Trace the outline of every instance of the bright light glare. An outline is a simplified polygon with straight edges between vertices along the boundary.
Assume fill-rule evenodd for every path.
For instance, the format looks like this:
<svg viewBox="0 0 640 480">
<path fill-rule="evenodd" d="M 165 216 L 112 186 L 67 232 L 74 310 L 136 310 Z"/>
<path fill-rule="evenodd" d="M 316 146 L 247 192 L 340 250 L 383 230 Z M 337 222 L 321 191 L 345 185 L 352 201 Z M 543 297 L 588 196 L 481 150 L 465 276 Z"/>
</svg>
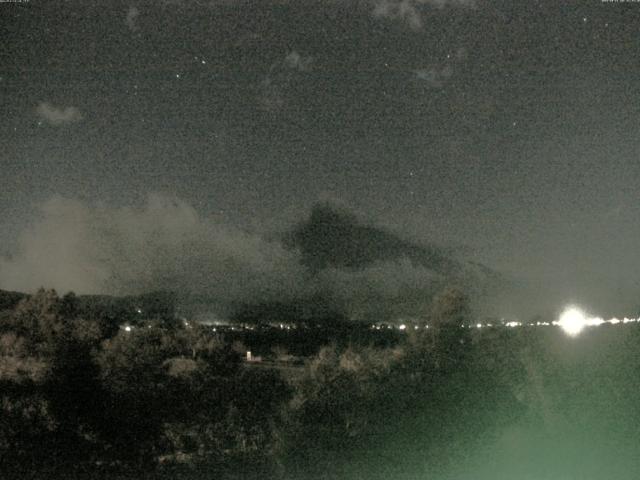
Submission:
<svg viewBox="0 0 640 480">
<path fill-rule="evenodd" d="M 575 307 L 571 307 L 563 312 L 559 319 L 558 324 L 569 336 L 576 336 L 581 332 L 587 324 L 587 319 L 582 311 Z"/>
</svg>

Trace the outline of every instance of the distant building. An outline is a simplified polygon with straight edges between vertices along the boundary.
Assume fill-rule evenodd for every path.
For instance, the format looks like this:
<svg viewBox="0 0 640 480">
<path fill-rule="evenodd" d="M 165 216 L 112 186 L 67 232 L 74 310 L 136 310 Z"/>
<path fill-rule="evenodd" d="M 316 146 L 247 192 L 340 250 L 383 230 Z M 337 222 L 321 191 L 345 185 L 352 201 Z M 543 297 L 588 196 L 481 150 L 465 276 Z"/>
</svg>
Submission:
<svg viewBox="0 0 640 480">
<path fill-rule="evenodd" d="M 248 362 L 262 362 L 262 357 L 260 356 L 253 356 L 251 351 L 247 351 L 245 360 Z"/>
</svg>

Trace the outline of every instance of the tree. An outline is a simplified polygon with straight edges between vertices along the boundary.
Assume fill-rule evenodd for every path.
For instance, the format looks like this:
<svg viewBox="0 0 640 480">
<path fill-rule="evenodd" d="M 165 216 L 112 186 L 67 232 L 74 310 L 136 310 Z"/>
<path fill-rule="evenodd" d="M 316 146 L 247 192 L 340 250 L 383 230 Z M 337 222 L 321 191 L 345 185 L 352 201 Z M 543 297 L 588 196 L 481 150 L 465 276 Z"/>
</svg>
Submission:
<svg viewBox="0 0 640 480">
<path fill-rule="evenodd" d="M 395 389 L 394 368 L 399 358 L 396 351 L 388 349 L 361 348 L 350 346 L 344 349 L 331 345 L 321 349 L 317 356 L 308 364 L 303 375 L 295 384 L 294 395 L 288 407 L 286 419 L 282 427 L 283 457 L 287 467 L 293 470 L 292 477 L 298 473 L 308 475 L 308 468 L 312 466 L 324 475 L 337 469 L 341 459 L 345 459 L 355 452 L 364 452 L 368 450 L 370 443 L 394 425 L 389 416 L 400 410 L 396 406 L 403 401 Z M 302 467 L 302 472 L 296 472 L 297 467 Z"/>
<path fill-rule="evenodd" d="M 464 329 L 471 321 L 471 312 L 469 298 L 462 290 L 456 287 L 449 286 L 435 296 L 432 305 L 430 329 L 431 346 L 435 367 L 443 372 L 462 366 L 467 355 L 470 344 L 470 340 L 468 330 Z"/>
<path fill-rule="evenodd" d="M 437 331 L 446 328 L 453 327 L 457 328 L 469 321 L 471 312 L 469 298 L 462 290 L 456 287 L 449 286 L 436 295 L 433 300 L 431 314 L 431 328 Z"/>
<path fill-rule="evenodd" d="M 54 347 L 54 343 L 62 338 L 65 325 L 60 315 L 60 303 L 55 290 L 38 289 L 37 293 L 20 301 L 14 311 L 8 328 L 12 331 L 28 340 L 30 347 L 34 349 L 33 353 L 44 355 L 51 354 Z"/>
<path fill-rule="evenodd" d="M 18 467 L 28 461 L 36 464 L 50 456 L 62 463 L 67 459 L 70 464 L 83 456 L 88 445 L 87 436 L 93 413 L 92 406 L 96 396 L 97 375 L 90 354 L 91 347 L 97 344 L 97 337 L 91 335 L 92 329 L 83 322 L 80 329 L 71 304 L 72 296 L 61 302 L 54 290 L 41 290 L 34 295 L 21 301 L 9 317 L 4 333 L 0 337 L 0 403 L 3 419 L 8 419 L 2 426 L 2 448 Z"/>
<path fill-rule="evenodd" d="M 178 350 L 175 339 L 164 330 L 156 328 L 138 328 L 131 331 L 121 330 L 118 335 L 103 342 L 102 347 L 96 357 L 101 385 L 104 395 L 97 406 L 102 415 L 101 420 L 97 426 L 97 432 L 113 460 L 134 465 L 143 465 L 151 461 L 161 449 L 163 415 L 173 406 L 165 402 L 167 377 L 164 362 L 177 354 Z"/>
</svg>

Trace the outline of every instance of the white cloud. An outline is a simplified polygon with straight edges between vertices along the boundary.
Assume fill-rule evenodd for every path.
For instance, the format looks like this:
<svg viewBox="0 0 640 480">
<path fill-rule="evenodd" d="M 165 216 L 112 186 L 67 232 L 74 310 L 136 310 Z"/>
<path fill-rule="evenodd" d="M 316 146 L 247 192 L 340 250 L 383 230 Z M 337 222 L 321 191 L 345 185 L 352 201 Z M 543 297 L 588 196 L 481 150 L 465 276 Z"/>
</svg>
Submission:
<svg viewBox="0 0 640 480">
<path fill-rule="evenodd" d="M 221 302 L 259 301 L 271 298 L 289 298 L 302 283 L 302 271 L 296 254 L 285 250 L 279 243 L 269 242 L 259 236 L 203 218 L 188 203 L 159 195 L 151 195 L 144 206 L 137 208 L 95 207 L 69 198 L 53 197 L 42 206 L 40 218 L 20 237 L 18 249 L 11 258 L 0 257 L 0 289 L 32 291 L 42 286 L 64 292 L 71 290 L 81 293 L 124 293 L 168 289 L 179 292 L 211 295 Z"/>
<path fill-rule="evenodd" d="M 415 72 L 417 78 L 425 83 L 432 88 L 440 88 L 453 76 L 453 69 L 449 64 L 441 67 L 434 66 L 417 70 Z"/>
<path fill-rule="evenodd" d="M 309 71 L 313 58 L 310 56 L 301 56 L 297 51 L 292 51 L 284 58 L 283 64 L 288 68 L 300 71 Z"/>
<path fill-rule="evenodd" d="M 400 20 L 405 22 L 413 29 L 420 29 L 423 25 L 421 16 L 416 5 L 416 2 L 412 0 L 402 0 L 398 1 L 390 0 L 378 0 L 375 4 L 373 14 L 376 17 L 380 17 Z"/>
<path fill-rule="evenodd" d="M 42 102 L 36 107 L 36 112 L 38 116 L 50 124 L 58 126 L 63 124 L 72 123 L 80 121 L 83 117 L 78 108 L 72 106 L 63 108 L 54 106 L 48 102 Z"/>
<path fill-rule="evenodd" d="M 387 18 L 404 22 L 411 28 L 415 30 L 420 30 L 424 27 L 422 12 L 423 8 L 433 7 L 441 9 L 447 7 L 467 7 L 472 8 L 476 6 L 476 0 L 372 0 L 373 6 L 373 15 L 376 17 Z"/>
<path fill-rule="evenodd" d="M 270 66 L 269 71 L 261 83 L 260 88 L 260 92 L 258 100 L 261 107 L 269 111 L 278 111 L 286 105 L 289 94 L 289 90 L 296 78 L 296 75 L 310 70 L 313 61 L 313 57 L 306 55 L 302 55 L 294 50 L 289 53 L 282 59 L 275 62 Z"/>
<path fill-rule="evenodd" d="M 134 32 L 138 30 L 137 20 L 140 12 L 139 12 L 138 8 L 134 6 L 130 6 L 127 12 L 125 19 L 125 23 L 130 30 Z"/>
</svg>

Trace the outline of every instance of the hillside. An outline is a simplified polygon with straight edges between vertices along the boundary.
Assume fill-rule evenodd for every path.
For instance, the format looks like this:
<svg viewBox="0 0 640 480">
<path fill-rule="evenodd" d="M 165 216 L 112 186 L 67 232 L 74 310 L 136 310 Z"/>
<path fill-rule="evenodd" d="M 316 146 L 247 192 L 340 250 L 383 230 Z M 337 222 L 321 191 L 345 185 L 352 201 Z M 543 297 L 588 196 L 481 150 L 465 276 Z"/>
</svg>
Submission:
<svg viewBox="0 0 640 480">
<path fill-rule="evenodd" d="M 305 303 L 324 306 L 316 310 L 326 313 L 306 315 L 325 318 L 330 311 L 335 318 L 347 318 L 368 321 L 372 319 L 390 321 L 403 317 L 422 317 L 428 312 L 433 295 L 445 287 L 453 285 L 462 288 L 470 297 L 473 304 L 478 306 L 506 283 L 499 273 L 484 265 L 456 258 L 446 249 L 429 242 L 410 241 L 393 232 L 361 220 L 353 214 L 324 203 L 312 207 L 309 217 L 283 236 L 286 248 L 299 253 L 301 262 L 308 272 L 307 286 L 303 291 L 303 298 L 295 300 L 291 305 L 278 302 L 257 304 L 245 303 L 236 308 L 235 318 L 270 321 L 276 317 L 289 319 Z"/>
</svg>

